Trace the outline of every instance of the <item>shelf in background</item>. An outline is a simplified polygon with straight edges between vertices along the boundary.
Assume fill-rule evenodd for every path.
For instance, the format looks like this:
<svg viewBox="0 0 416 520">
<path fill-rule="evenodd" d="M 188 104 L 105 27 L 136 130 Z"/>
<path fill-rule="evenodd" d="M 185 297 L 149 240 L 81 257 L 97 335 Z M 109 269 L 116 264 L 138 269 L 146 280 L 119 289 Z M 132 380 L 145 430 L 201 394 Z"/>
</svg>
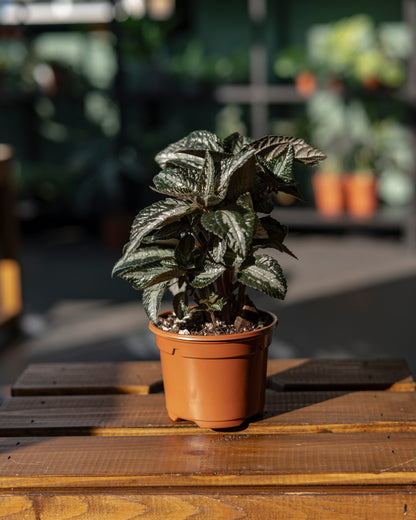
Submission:
<svg viewBox="0 0 416 520">
<path fill-rule="evenodd" d="M 408 210 L 403 208 L 397 209 L 385 208 L 381 209 L 371 218 L 355 218 L 345 213 L 341 215 L 333 217 L 327 217 L 320 214 L 316 209 L 312 208 L 285 207 L 273 209 L 273 216 L 293 230 L 325 230 L 363 229 L 393 232 L 394 231 L 402 231 L 408 214 Z"/>
</svg>

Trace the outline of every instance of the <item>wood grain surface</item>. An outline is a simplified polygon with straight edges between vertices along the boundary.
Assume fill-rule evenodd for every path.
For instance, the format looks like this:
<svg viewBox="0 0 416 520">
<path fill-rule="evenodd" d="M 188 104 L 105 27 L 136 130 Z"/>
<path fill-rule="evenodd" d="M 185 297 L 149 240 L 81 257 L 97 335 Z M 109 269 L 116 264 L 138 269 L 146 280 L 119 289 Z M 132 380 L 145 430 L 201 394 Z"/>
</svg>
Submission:
<svg viewBox="0 0 416 520">
<path fill-rule="evenodd" d="M 380 390 L 415 391 L 415 382 L 404 359 L 388 359 L 369 359 L 297 360 L 296 365 L 279 368 L 272 362 L 268 368 L 268 387 L 280 391 L 307 390 Z M 272 372 L 276 367 L 277 369 L 275 373 Z"/>
<path fill-rule="evenodd" d="M 204 493 L 191 493 L 186 488 L 180 492 L 164 492 L 162 501 L 160 493 L 136 493 L 132 490 L 123 496 L 112 492 L 105 493 L 49 495 L 39 493 L 21 497 L 14 495 L 7 495 L 1 498 L 0 520 L 36 520 L 40 519 L 77 520 L 235 520 L 243 519 L 260 520 L 360 520 L 373 518 L 379 520 L 399 520 L 416 518 L 416 496 L 402 487 L 389 490 L 375 487 L 370 491 L 365 491 L 361 488 L 325 489 L 295 489 L 289 492 L 285 489 L 276 489 L 273 495 L 268 494 L 268 489 L 260 489 L 251 491 L 234 489 L 218 490 L 204 490 Z"/>
<path fill-rule="evenodd" d="M 144 394 L 161 391 L 163 388 L 160 362 L 154 361 L 145 361 L 143 362 L 96 363 L 57 363 L 31 364 L 25 369 L 12 387 L 12 395 L 73 395 L 96 394 L 112 394 L 116 393 L 129 394 Z"/>
<path fill-rule="evenodd" d="M 166 412 L 163 394 L 135 395 L 113 395 L 19 397 L 7 398 L 0 409 L 0 435 L 7 436 L 72 435 L 137 435 L 204 434 L 210 431 L 200 428 L 191 422 L 181 421 L 173 425 Z M 351 432 L 400 431 L 416 431 L 416 392 L 327 392 L 267 392 L 265 409 L 262 417 L 254 418 L 242 427 L 245 432 L 255 434 L 286 433 Z"/>
<path fill-rule="evenodd" d="M 30 365 L 13 387 L 12 394 L 0 408 L 0 520 L 34 520 L 231 519 L 248 518 L 258 520 L 396 520 L 416 517 L 416 395 L 414 382 L 405 362 L 401 360 L 271 360 L 268 365 L 268 387 L 264 414 L 249 421 L 236 431 L 214 432 L 185 421 L 174 423 L 167 417 L 162 390 L 160 364 L 156 362 Z"/>
<path fill-rule="evenodd" d="M 416 481 L 416 434 L 403 432 L 395 433 L 338 433 L 273 435 L 225 434 L 115 437 L 86 437 L 0 438 L 0 490 L 39 489 L 56 490 L 76 487 L 79 492 L 99 488 L 123 489 L 132 486 L 149 487 L 247 486 L 358 485 L 414 485 Z"/>
<path fill-rule="evenodd" d="M 158 392 L 162 390 L 162 375 L 159 361 L 145 362 L 105 363 L 67 363 L 31 364 L 23 372 L 12 387 L 12 396 L 40 395 L 60 395 L 109 394 L 117 393 L 138 394 Z M 268 360 L 268 387 L 279 391 L 334 390 L 380 390 L 411 391 L 415 390 L 415 384 L 405 361 L 400 359 L 344 360 L 323 360 L 292 359 L 288 360 Z"/>
</svg>

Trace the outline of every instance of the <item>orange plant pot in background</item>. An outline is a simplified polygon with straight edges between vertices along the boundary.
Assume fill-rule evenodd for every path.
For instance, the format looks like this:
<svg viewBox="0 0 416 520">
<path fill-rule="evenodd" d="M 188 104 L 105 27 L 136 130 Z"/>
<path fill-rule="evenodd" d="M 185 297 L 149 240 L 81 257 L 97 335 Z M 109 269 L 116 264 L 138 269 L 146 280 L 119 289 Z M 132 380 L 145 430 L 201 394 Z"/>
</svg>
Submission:
<svg viewBox="0 0 416 520">
<path fill-rule="evenodd" d="M 157 347 L 160 351 L 167 412 L 172 420 L 184 419 L 193 421 L 200 426 L 215 429 L 229 428 L 241 425 L 244 420 L 255 415 L 262 413 L 264 406 L 268 348 L 271 342 L 272 332 L 277 324 L 277 318 L 268 312 L 272 322 L 261 329 L 249 332 L 228 335 L 204 336 L 184 335 L 163 331 L 150 322 L 149 328 L 155 334 Z"/>
<path fill-rule="evenodd" d="M 303 71 L 299 73 L 295 79 L 295 85 L 296 89 L 301 96 L 306 99 L 312 96 L 316 92 L 317 88 L 317 80 L 315 74 L 309 71 Z"/>
<path fill-rule="evenodd" d="M 314 192 L 316 209 L 324 216 L 332 217 L 340 215 L 344 210 L 344 194 L 342 177 L 340 175 L 327 172 L 317 172 L 312 178 L 312 184 Z"/>
<path fill-rule="evenodd" d="M 360 174 L 355 174 L 353 173 L 346 176 L 344 180 L 345 193 L 346 197 L 346 206 L 349 213 L 353 216 L 360 218 L 369 218 L 377 211 L 378 203 L 377 196 L 376 179 L 374 175 Z"/>
</svg>

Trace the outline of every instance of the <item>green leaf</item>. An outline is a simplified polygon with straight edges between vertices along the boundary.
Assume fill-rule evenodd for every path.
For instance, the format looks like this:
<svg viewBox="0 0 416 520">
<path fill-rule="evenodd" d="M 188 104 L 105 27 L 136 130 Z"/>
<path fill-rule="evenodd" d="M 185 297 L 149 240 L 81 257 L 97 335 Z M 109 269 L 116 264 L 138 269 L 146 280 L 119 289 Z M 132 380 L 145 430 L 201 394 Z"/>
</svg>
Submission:
<svg viewBox="0 0 416 520">
<path fill-rule="evenodd" d="M 217 196 L 215 192 L 216 164 L 212 155 L 208 150 L 205 156 L 204 164 L 200 175 L 198 181 L 197 185 L 198 201 L 202 202 L 205 207 L 210 206 L 218 204 L 222 200 L 221 197 Z"/>
<path fill-rule="evenodd" d="M 222 200 L 226 198 L 233 200 L 237 199 L 240 194 L 252 191 L 255 187 L 258 180 L 256 173 L 255 162 L 254 158 L 255 154 L 255 150 L 244 150 L 230 158 L 225 159 L 221 161 L 221 170 L 216 185 L 216 192 Z"/>
<path fill-rule="evenodd" d="M 260 241 L 266 240 L 270 237 L 269 236 L 266 230 L 262 224 L 261 220 L 256 214 L 255 228 L 253 236 L 253 243 Z"/>
<path fill-rule="evenodd" d="M 224 259 L 224 256 L 227 250 L 227 242 L 219 237 L 214 235 L 208 244 L 207 248 L 210 255 L 213 260 L 218 263 L 222 263 Z"/>
<path fill-rule="evenodd" d="M 134 220 L 130 235 L 130 240 L 127 245 L 123 256 L 126 260 L 134 250 L 138 248 L 143 238 L 152 231 L 161 226 L 170 224 L 178 220 L 184 216 L 195 211 L 195 206 L 189 202 L 177 200 L 170 198 L 156 202 L 140 211 Z"/>
<path fill-rule="evenodd" d="M 261 224 L 264 229 L 268 235 L 266 239 L 255 241 L 254 245 L 255 249 L 262 248 L 271 248 L 276 249 L 289 255 L 296 259 L 298 259 L 288 247 L 283 243 L 286 237 L 288 232 L 288 228 L 273 218 L 269 216 L 260 219 Z"/>
<path fill-rule="evenodd" d="M 164 293 L 165 293 L 169 285 L 169 281 L 165 281 L 149 287 L 144 289 L 142 299 L 143 306 L 146 313 L 149 319 L 154 323 L 157 321 L 160 307 Z"/>
<path fill-rule="evenodd" d="M 188 154 L 200 156 L 202 151 L 202 157 L 205 157 L 205 151 L 207 150 L 219 152 L 223 152 L 221 144 L 217 136 L 209 131 L 199 130 L 190 133 L 189 135 L 170 145 L 156 155 L 155 160 L 161 167 L 165 167 L 170 162 L 180 159 L 183 159 L 184 152 Z"/>
<path fill-rule="evenodd" d="M 173 261 L 169 263 L 158 265 L 151 264 L 143 267 L 122 271 L 119 276 L 130 283 L 135 289 L 142 290 L 147 288 L 153 285 L 179 277 L 182 273 L 184 271 L 177 266 L 176 262 Z"/>
<path fill-rule="evenodd" d="M 173 300 L 173 305 L 174 311 L 176 315 L 179 319 L 181 319 L 187 315 L 189 311 L 188 306 L 188 296 L 186 292 L 187 291 L 183 291 L 178 293 L 174 295 Z"/>
<path fill-rule="evenodd" d="M 264 159 L 260 157 L 258 158 L 260 162 L 264 167 L 275 179 L 289 183 L 294 183 L 295 181 L 293 174 L 294 150 L 292 145 L 288 145 L 287 147 L 283 149 L 279 154 L 269 161 L 265 161 Z"/>
<path fill-rule="evenodd" d="M 124 257 L 120 258 L 114 266 L 112 273 L 112 275 L 121 270 L 125 270 L 134 268 L 138 268 L 167 259 L 174 260 L 175 256 L 174 249 L 156 246 L 146 246 L 132 253 L 127 259 Z"/>
<path fill-rule="evenodd" d="M 254 263 L 240 270 L 238 274 L 239 281 L 243 284 L 262 292 L 267 295 L 275 298 L 284 299 L 287 291 L 286 280 L 282 270 L 277 260 L 267 255 L 254 255 Z"/>
<path fill-rule="evenodd" d="M 267 136 L 252 142 L 245 147 L 245 150 L 254 150 L 266 160 L 270 160 L 281 153 L 281 151 L 289 145 L 293 146 L 295 160 L 304 164 L 312 166 L 317 164 L 326 158 L 326 155 L 321 151 L 309 145 L 301 138 L 282 136 Z"/>
<path fill-rule="evenodd" d="M 166 161 L 166 162 L 160 165 L 163 167 L 170 167 L 168 166 L 187 169 L 198 169 L 202 168 L 204 161 L 203 157 L 193 155 L 183 152 L 177 152 L 172 156 L 171 160 Z"/>
<path fill-rule="evenodd" d="M 244 146 L 252 142 L 252 139 L 242 135 L 238 132 L 234 132 L 234 133 L 226 137 L 223 141 L 223 145 L 224 151 L 230 153 L 235 154 L 241 151 Z"/>
<path fill-rule="evenodd" d="M 192 235 L 188 233 L 179 241 L 178 245 L 175 250 L 175 258 L 179 265 L 185 268 L 189 268 L 195 266 L 194 255 L 195 243 L 195 239 Z"/>
<path fill-rule="evenodd" d="M 201 170 L 192 169 L 174 168 L 168 167 L 162 171 L 153 178 L 154 187 L 154 191 L 181 199 L 193 202 L 198 198 L 199 192 L 198 188 L 202 172 Z"/>
<path fill-rule="evenodd" d="M 207 261 L 200 270 L 196 272 L 190 283 L 192 287 L 197 288 L 202 288 L 206 287 L 217 280 L 225 271 L 226 267 L 220 264 L 215 264 L 211 262 Z"/>
<path fill-rule="evenodd" d="M 228 302 L 226 298 L 220 297 L 216 293 L 212 293 L 208 292 L 206 297 L 200 299 L 198 303 L 199 303 L 199 307 L 198 311 L 221 311 L 225 306 Z"/>
<path fill-rule="evenodd" d="M 275 193 L 281 192 L 289 194 L 303 201 L 303 199 L 298 190 L 297 183 L 294 178 L 292 169 L 293 157 L 289 150 L 288 154 L 285 149 L 283 149 L 279 156 L 269 161 L 265 160 L 259 156 L 257 158 L 257 175 L 261 178 L 266 194 L 270 189 Z M 253 193 L 253 199 L 257 201 L 260 194 L 258 190 L 256 193 Z M 261 211 L 266 213 L 270 211 Z"/>
<path fill-rule="evenodd" d="M 207 231 L 211 232 L 227 242 L 227 245 L 241 257 L 244 258 L 247 256 L 251 243 L 254 231 L 255 215 L 254 211 L 249 208 L 234 204 L 229 209 L 223 210 L 211 211 L 203 214 L 201 218 L 201 223 Z"/>
<path fill-rule="evenodd" d="M 268 193 L 266 185 L 260 178 L 258 184 L 255 190 L 251 192 L 253 203 L 253 207 L 256 212 L 268 214 L 274 209 L 274 202 L 272 197 L 270 193 Z"/>
<path fill-rule="evenodd" d="M 168 224 L 159 229 L 157 229 L 152 232 L 143 239 L 142 243 L 148 243 L 146 244 L 165 246 L 175 248 L 178 242 L 178 237 L 183 233 L 184 229 L 184 223 L 180 221 L 177 221 L 170 224 Z"/>
</svg>

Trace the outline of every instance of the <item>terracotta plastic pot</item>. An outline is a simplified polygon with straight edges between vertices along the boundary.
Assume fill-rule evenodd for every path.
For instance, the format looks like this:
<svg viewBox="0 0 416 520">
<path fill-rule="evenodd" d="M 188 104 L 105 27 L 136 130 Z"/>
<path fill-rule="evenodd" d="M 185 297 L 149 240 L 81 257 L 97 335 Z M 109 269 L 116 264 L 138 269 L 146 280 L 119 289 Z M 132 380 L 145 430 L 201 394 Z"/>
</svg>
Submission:
<svg viewBox="0 0 416 520">
<path fill-rule="evenodd" d="M 345 177 L 344 181 L 345 185 L 346 204 L 348 212 L 353 216 L 360 218 L 369 218 L 376 212 L 378 204 L 377 198 L 376 179 L 373 175 L 364 175 L 352 173 Z"/>
<path fill-rule="evenodd" d="M 184 419 L 193 421 L 202 427 L 221 429 L 239 426 L 247 418 L 262 413 L 264 406 L 268 347 L 271 343 L 272 333 L 277 324 L 277 317 L 267 312 L 272 322 L 263 328 L 250 332 L 229 335 L 209 336 L 201 336 L 181 335 L 161 330 L 152 323 L 148 326 L 156 337 L 156 344 L 160 351 L 167 411 L 172 420 Z"/>
<path fill-rule="evenodd" d="M 342 176 L 328 172 L 318 172 L 312 178 L 312 183 L 314 192 L 316 208 L 322 215 L 330 217 L 340 215 L 344 209 L 344 198 Z"/>
<path fill-rule="evenodd" d="M 317 88 L 317 80 L 316 75 L 309 71 L 303 71 L 297 75 L 295 79 L 295 85 L 296 89 L 301 96 L 306 99 L 312 96 L 316 92 Z"/>
</svg>

